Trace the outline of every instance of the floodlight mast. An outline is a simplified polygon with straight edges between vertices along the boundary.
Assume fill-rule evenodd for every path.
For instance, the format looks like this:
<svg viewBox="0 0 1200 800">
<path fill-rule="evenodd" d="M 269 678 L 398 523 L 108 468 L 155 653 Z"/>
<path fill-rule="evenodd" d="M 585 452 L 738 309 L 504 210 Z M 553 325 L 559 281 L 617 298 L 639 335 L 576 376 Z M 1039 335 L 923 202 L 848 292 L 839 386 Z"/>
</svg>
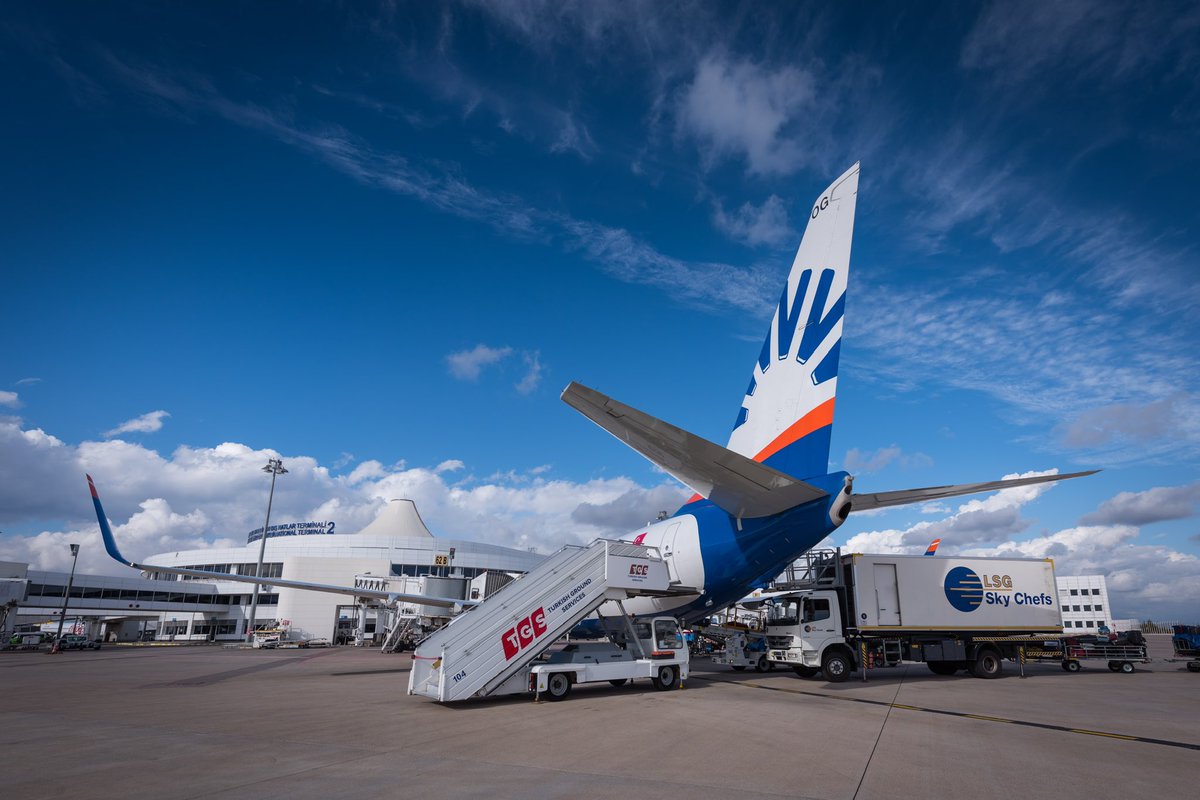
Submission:
<svg viewBox="0 0 1200 800">
<path fill-rule="evenodd" d="M 261 470 L 271 474 L 271 484 L 266 517 L 260 541 L 260 549 L 254 577 L 262 577 L 265 546 L 268 535 L 275 483 L 277 477 L 288 472 L 283 466 L 280 458 L 271 458 Z M 253 644 L 255 631 L 257 607 L 261 584 L 255 583 L 253 588 L 251 608 L 246 626 L 246 643 Z"/>
<path fill-rule="evenodd" d="M 63 599 L 63 604 L 59 614 L 59 619 L 57 631 L 53 648 L 53 652 L 59 652 L 63 629 L 75 572 L 80 545 L 73 543 L 69 545 L 73 558 L 72 566 L 67 586 L 64 592 Z"/>
</svg>

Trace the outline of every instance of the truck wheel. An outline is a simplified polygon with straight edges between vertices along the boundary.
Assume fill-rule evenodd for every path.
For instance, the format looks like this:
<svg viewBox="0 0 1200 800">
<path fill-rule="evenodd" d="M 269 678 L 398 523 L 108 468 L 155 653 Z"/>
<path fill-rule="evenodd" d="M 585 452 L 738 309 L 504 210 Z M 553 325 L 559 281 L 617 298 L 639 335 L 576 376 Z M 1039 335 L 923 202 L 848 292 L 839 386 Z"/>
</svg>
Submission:
<svg viewBox="0 0 1200 800">
<path fill-rule="evenodd" d="M 1119 662 L 1113 661 L 1109 661 L 1107 665 L 1110 671 L 1115 672 L 1119 671 L 1120 667 Z"/>
<path fill-rule="evenodd" d="M 615 687 L 620 687 L 624 685 L 628 680 L 623 678 L 621 679 L 615 679 L 609 680 L 610 684 Z"/>
<path fill-rule="evenodd" d="M 792 668 L 796 675 L 803 678 L 811 678 L 817 675 L 821 670 L 818 668 L 799 665 L 793 665 Z"/>
<path fill-rule="evenodd" d="M 1072 673 L 1080 671 L 1081 667 L 1080 663 L 1076 660 L 1069 660 L 1063 663 L 1063 669 L 1067 671 Z"/>
<path fill-rule="evenodd" d="M 1192 661 L 1187 663 L 1187 667 L 1188 671 L 1196 673 L 1200 673 L 1200 661 Z"/>
<path fill-rule="evenodd" d="M 958 669 L 957 663 L 950 661 L 932 661 L 926 663 L 931 672 L 937 675 L 949 676 L 955 674 Z"/>
<path fill-rule="evenodd" d="M 765 654 L 759 656 L 754 665 L 755 671 L 761 673 L 768 671 L 770 668 L 770 663 Z"/>
<path fill-rule="evenodd" d="M 655 689 L 661 691 L 667 691 L 675 688 L 678 678 L 678 673 L 675 666 L 670 665 L 665 665 L 658 668 L 655 674 L 651 679 L 652 684 Z"/>
<path fill-rule="evenodd" d="M 970 668 L 973 675 L 979 678 L 996 678 L 1001 674 L 1003 667 L 1003 661 L 998 652 L 991 648 L 983 648 L 977 654 L 975 661 L 971 663 Z"/>
<path fill-rule="evenodd" d="M 1128 661 L 1120 662 L 1119 667 L 1120 672 L 1127 674 L 1132 674 L 1135 670 L 1134 664 Z"/>
<path fill-rule="evenodd" d="M 550 675 L 547 684 L 547 693 L 551 701 L 558 701 L 566 698 L 570 693 L 572 687 L 572 683 L 569 674 L 564 672 L 558 672 Z"/>
<path fill-rule="evenodd" d="M 842 682 L 846 680 L 853 668 L 853 663 L 847 653 L 839 649 L 827 653 L 823 661 L 822 673 L 828 682 Z"/>
</svg>

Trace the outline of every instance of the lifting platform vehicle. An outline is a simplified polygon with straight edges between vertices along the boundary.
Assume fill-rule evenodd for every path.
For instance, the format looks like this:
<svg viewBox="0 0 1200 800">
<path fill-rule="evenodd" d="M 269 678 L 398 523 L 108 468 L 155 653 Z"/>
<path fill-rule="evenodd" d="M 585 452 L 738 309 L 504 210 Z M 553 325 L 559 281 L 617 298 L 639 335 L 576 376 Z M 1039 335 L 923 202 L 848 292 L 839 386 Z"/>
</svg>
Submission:
<svg viewBox="0 0 1200 800">
<path fill-rule="evenodd" d="M 1051 559 L 1002 559 L 994 558 L 843 554 L 838 550 L 812 550 L 789 569 L 785 579 L 773 588 L 794 593 L 774 599 L 768 618 L 767 633 L 770 659 L 792 668 L 801 678 L 822 674 L 830 682 L 843 681 L 855 670 L 897 665 L 903 660 L 925 662 L 934 674 L 951 675 L 963 668 L 982 678 L 998 677 L 1004 659 L 1017 659 L 1031 642 L 1061 637 L 1061 620 Z"/>
</svg>

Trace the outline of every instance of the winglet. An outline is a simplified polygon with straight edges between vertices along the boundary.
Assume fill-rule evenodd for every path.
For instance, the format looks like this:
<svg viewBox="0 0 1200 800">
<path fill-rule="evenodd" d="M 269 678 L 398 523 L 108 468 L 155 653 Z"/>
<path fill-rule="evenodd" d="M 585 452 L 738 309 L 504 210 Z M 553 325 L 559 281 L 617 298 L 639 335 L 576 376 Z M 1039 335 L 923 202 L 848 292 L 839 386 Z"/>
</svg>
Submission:
<svg viewBox="0 0 1200 800">
<path fill-rule="evenodd" d="M 119 552 L 105 514 L 93 480 L 90 475 L 86 475 L 93 502 L 97 516 L 105 548 L 110 557 L 128 566 L 137 566 L 127 559 Z"/>
</svg>

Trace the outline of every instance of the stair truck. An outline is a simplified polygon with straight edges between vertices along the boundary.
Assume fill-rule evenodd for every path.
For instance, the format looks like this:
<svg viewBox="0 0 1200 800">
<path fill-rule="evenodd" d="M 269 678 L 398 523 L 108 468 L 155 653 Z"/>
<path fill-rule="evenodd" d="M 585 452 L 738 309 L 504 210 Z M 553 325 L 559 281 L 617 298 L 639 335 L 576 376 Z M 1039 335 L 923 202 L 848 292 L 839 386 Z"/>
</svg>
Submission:
<svg viewBox="0 0 1200 800">
<path fill-rule="evenodd" d="M 767 617 L 768 658 L 806 678 L 821 674 L 830 682 L 844 681 L 854 670 L 898 665 L 902 660 L 924 662 L 934 674 L 949 675 L 964 669 L 981 678 L 995 678 L 1001 673 L 1004 660 L 1022 657 L 1023 649 L 1032 645 L 1044 646 L 1061 638 L 1062 626 L 1052 560 L 853 554 L 843 554 L 838 550 L 811 550 L 775 588 L 789 590 L 789 594 L 775 599 Z"/>
<path fill-rule="evenodd" d="M 637 621 L 624 612 L 623 600 L 633 597 L 699 593 L 695 587 L 684 587 L 671 578 L 667 565 L 657 548 L 599 538 L 586 547 L 568 546 L 416 644 L 407 692 L 442 702 L 517 693 L 546 694 L 552 701 L 566 698 L 574 684 L 604 680 L 616 685 L 644 677 L 658 690 L 676 689 L 688 677 L 689 653 L 677 620 L 669 616 Z M 550 649 L 586 616 L 610 610 L 600 621 L 610 631 L 610 642 L 570 643 L 560 649 Z"/>
</svg>

